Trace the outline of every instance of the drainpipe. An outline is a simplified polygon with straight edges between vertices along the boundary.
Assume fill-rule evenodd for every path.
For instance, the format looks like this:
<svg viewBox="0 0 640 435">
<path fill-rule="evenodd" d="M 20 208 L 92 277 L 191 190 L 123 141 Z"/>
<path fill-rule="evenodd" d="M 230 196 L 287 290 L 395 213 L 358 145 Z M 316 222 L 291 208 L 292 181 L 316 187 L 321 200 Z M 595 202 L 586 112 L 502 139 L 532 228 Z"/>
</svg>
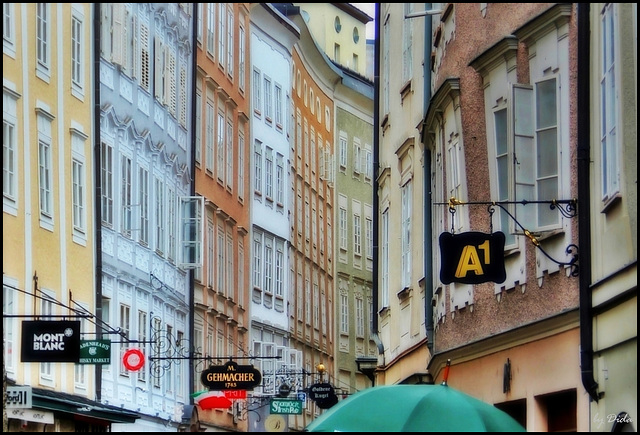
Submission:
<svg viewBox="0 0 640 435">
<path fill-rule="evenodd" d="M 102 259 L 101 236 L 102 231 L 101 202 L 102 191 L 101 180 L 101 146 L 100 121 L 101 115 L 100 104 L 101 100 L 100 91 L 100 81 L 101 17 L 100 12 L 101 4 L 93 3 L 93 62 L 94 114 L 93 129 L 94 143 L 93 147 L 94 151 L 93 173 L 94 177 L 94 216 L 95 238 L 94 242 L 95 248 L 95 299 L 97 334 L 96 338 L 103 339 L 102 328 Z M 102 365 L 95 365 L 95 370 L 96 401 L 101 402 Z"/>
<path fill-rule="evenodd" d="M 590 72 L 590 24 L 589 20 L 590 8 L 589 3 L 578 3 L 577 9 L 578 52 L 577 99 L 577 107 L 581 108 L 577 113 L 577 136 L 578 202 L 580 209 L 578 217 L 579 241 L 579 307 L 580 329 L 580 359 L 582 383 L 591 398 L 597 402 L 599 399 L 598 384 L 594 378 L 593 369 L 593 328 L 591 290 L 591 253 L 590 220 L 590 118 L 591 111 L 589 86 Z"/>
<path fill-rule="evenodd" d="M 426 135 L 423 130 L 421 134 L 424 146 L 423 173 L 424 197 L 425 197 L 423 231 L 425 287 L 425 324 L 427 341 L 427 345 L 430 356 L 434 354 L 433 319 L 433 283 L 432 274 L 433 270 L 432 251 L 432 196 L 430 179 L 431 167 L 431 153 L 426 144 Z M 424 53 L 423 69 L 424 81 L 423 111 L 425 119 L 429 108 L 429 104 L 431 96 L 431 67 L 430 63 L 432 40 L 432 16 L 428 14 L 425 18 Z M 432 7 L 432 3 L 425 3 L 425 10 L 430 10 Z"/>
<path fill-rule="evenodd" d="M 374 174 L 373 199 L 373 210 L 374 228 L 379 229 L 379 196 L 378 192 L 379 186 L 378 182 L 379 170 L 379 138 L 380 72 L 380 36 L 381 22 L 380 3 L 375 3 L 375 17 L 374 68 L 374 114 L 373 123 L 374 127 L 373 132 L 373 156 L 374 160 L 373 165 Z M 372 337 L 377 346 L 379 355 L 384 355 L 384 346 L 378 335 L 378 322 L 379 300 L 378 296 L 379 286 L 378 272 L 374 272 L 372 276 L 372 302 L 376 315 L 373 316 L 372 323 Z M 373 264 L 377 266 L 379 258 L 379 238 L 378 231 L 373 231 Z"/>
<path fill-rule="evenodd" d="M 196 100 L 195 96 L 196 92 L 197 68 L 197 34 L 198 12 L 198 3 L 192 3 L 192 53 L 193 57 L 192 68 L 192 85 L 191 94 L 193 97 L 191 100 L 191 158 L 190 166 L 191 180 L 190 192 L 191 196 L 196 196 L 195 182 L 196 160 L 195 161 L 196 149 L 196 111 L 200 109 L 196 105 Z M 193 344 L 193 339 L 195 335 L 195 324 L 194 320 L 195 316 L 195 298 L 194 293 L 195 289 L 194 270 L 190 269 L 188 272 L 189 276 L 189 307 L 191 307 L 188 314 L 189 316 L 188 325 L 190 333 L 189 341 Z M 189 392 L 193 389 L 195 374 L 195 363 L 193 357 L 195 351 L 192 347 L 189 352 L 188 366 L 189 370 L 188 380 L 189 384 Z M 193 403 L 193 397 L 190 402 Z"/>
</svg>

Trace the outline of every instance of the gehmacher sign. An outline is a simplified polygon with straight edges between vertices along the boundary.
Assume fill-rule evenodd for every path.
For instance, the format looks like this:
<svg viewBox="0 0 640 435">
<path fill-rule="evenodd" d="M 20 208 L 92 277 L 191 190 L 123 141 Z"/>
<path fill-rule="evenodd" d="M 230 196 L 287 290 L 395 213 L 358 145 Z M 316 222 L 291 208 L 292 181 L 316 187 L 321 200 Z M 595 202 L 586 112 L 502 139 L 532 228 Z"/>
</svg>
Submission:
<svg viewBox="0 0 640 435">
<path fill-rule="evenodd" d="M 202 384 L 212 390 L 251 390 L 261 383 L 261 373 L 252 365 L 239 365 L 232 361 L 228 361 L 225 365 L 219 366 L 211 366 L 206 370 L 201 373 L 201 380 Z"/>
<path fill-rule="evenodd" d="M 78 363 L 80 351 L 80 321 L 22 321 L 22 328 L 21 353 L 21 362 L 69 362 Z"/>
</svg>

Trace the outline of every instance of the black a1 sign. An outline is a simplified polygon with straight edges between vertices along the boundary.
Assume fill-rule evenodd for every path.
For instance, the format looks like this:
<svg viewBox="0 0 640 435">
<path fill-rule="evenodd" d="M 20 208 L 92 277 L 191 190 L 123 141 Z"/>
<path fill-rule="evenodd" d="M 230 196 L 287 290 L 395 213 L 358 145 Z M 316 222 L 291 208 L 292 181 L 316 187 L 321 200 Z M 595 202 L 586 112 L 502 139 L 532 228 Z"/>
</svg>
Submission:
<svg viewBox="0 0 640 435">
<path fill-rule="evenodd" d="M 80 321 L 41 321 L 22 321 L 22 328 L 21 353 L 21 362 L 69 362 L 78 363 L 80 355 Z"/>
<path fill-rule="evenodd" d="M 468 232 L 456 234 L 446 232 L 439 235 L 441 259 L 440 281 L 444 284 L 449 284 L 453 282 L 468 284 L 478 284 L 492 281 L 500 284 L 506 280 L 506 274 L 504 262 L 504 253 L 505 235 L 501 231 L 489 234 L 478 232 Z"/>
</svg>

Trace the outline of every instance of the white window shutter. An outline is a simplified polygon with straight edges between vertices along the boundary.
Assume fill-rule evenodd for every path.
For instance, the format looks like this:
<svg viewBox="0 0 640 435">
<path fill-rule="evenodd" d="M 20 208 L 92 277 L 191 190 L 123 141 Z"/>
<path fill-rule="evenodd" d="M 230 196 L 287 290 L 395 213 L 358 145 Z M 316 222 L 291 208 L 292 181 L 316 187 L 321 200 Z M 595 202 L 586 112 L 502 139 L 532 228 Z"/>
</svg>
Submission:
<svg viewBox="0 0 640 435">
<path fill-rule="evenodd" d="M 514 85 L 512 89 L 513 99 L 513 156 L 512 160 L 515 188 L 515 201 L 519 202 L 524 200 L 531 201 L 536 199 L 535 192 L 535 168 L 536 156 L 534 132 L 533 89 L 527 85 Z M 536 204 L 516 205 L 516 217 L 525 229 L 531 230 L 535 228 L 536 216 Z"/>
</svg>

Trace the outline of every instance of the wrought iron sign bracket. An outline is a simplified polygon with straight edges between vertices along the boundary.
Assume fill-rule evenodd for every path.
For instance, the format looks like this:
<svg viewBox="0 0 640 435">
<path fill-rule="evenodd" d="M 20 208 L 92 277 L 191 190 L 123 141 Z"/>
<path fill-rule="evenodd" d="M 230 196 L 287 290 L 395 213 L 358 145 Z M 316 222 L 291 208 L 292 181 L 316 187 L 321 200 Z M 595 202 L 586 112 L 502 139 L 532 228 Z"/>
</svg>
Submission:
<svg viewBox="0 0 640 435">
<path fill-rule="evenodd" d="M 452 196 L 447 203 L 434 203 L 438 205 L 447 205 L 452 216 L 452 233 L 454 232 L 453 217 L 455 216 L 456 206 L 469 205 L 483 205 L 487 206 L 487 210 L 492 218 L 496 206 L 502 209 L 515 223 L 520 228 L 524 234 L 538 250 L 550 260 L 560 266 L 565 266 L 571 268 L 571 276 L 576 277 L 579 275 L 578 255 L 578 246 L 574 244 L 569 244 L 565 250 L 567 255 L 573 256 L 568 262 L 559 261 L 551 257 L 542 247 L 540 241 L 534 233 L 524 227 L 508 209 L 506 206 L 511 205 L 548 204 L 551 210 L 558 210 L 563 217 L 571 219 L 577 216 L 577 199 L 559 199 L 530 201 L 526 200 L 516 201 L 496 201 L 464 202 Z M 493 225 L 491 220 L 491 232 L 493 232 Z"/>
</svg>

